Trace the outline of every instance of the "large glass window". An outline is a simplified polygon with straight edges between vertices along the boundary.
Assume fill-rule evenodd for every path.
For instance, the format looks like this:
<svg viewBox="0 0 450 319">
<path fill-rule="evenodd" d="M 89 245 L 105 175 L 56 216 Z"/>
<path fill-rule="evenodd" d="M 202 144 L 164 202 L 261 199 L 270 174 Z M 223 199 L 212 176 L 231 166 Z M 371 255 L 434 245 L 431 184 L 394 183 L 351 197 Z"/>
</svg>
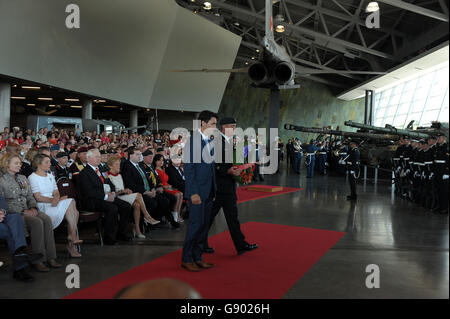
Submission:
<svg viewBox="0 0 450 319">
<path fill-rule="evenodd" d="M 429 126 L 434 121 L 448 122 L 449 112 L 449 64 L 417 77 L 406 81 L 386 90 L 375 93 L 374 122 L 375 126 L 384 126 L 388 124 L 392 125 L 398 128 L 405 128 L 413 119 L 416 126 Z"/>
</svg>

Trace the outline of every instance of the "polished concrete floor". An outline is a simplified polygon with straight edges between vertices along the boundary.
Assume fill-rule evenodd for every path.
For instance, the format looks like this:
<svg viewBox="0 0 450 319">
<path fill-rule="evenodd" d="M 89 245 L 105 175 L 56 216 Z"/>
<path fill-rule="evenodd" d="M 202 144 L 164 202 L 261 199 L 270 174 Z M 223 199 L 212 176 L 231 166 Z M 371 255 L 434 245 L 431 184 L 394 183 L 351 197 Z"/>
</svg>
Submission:
<svg viewBox="0 0 450 319">
<path fill-rule="evenodd" d="M 449 298 L 449 232 L 448 215 L 435 215 L 403 199 L 394 197 L 388 184 L 373 185 L 372 181 L 364 185 L 361 180 L 358 186 L 359 198 L 356 205 L 344 200 L 349 190 L 344 177 L 336 176 L 318 176 L 308 180 L 304 173 L 300 176 L 288 173 L 282 168 L 282 173 L 266 177 L 264 184 L 303 187 L 303 191 L 238 204 L 241 223 L 256 221 L 346 232 L 345 236 L 314 265 L 286 294 L 284 298 L 427 298 Z M 99 247 L 95 243 L 83 245 L 83 258 L 79 260 L 66 258 L 63 245 L 58 245 L 59 259 L 64 264 L 74 263 L 79 265 L 81 270 L 81 289 L 181 248 L 186 226 L 179 230 L 159 229 L 151 232 L 150 239 L 129 245 Z M 73 292 L 65 287 L 66 272 L 64 268 L 45 273 L 31 272 L 36 279 L 34 283 L 28 284 L 13 281 L 10 266 L 0 268 L 0 298 L 60 298 Z M 366 288 L 366 265 L 377 264 L 380 270 L 380 289 L 370 289 Z M 222 214 L 217 218 L 210 235 L 226 230 L 225 220 Z M 0 260 L 9 260 L 4 250 L 0 254 Z M 87 229 L 85 236 L 91 235 Z"/>
</svg>

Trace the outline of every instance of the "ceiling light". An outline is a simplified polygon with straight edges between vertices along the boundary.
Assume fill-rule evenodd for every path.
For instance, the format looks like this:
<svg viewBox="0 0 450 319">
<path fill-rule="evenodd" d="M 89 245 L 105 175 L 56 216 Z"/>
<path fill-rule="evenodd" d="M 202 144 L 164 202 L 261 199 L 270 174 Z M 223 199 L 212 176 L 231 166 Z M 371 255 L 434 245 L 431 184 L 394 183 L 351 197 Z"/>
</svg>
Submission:
<svg viewBox="0 0 450 319">
<path fill-rule="evenodd" d="M 370 2 L 367 7 L 366 10 L 366 12 L 374 12 L 379 11 L 379 7 L 378 2 L 374 1 L 375 2 Z"/>
<path fill-rule="evenodd" d="M 246 62 L 245 61 L 245 65 L 248 65 L 250 63 Z"/>
<path fill-rule="evenodd" d="M 72 105 L 69 107 L 74 108 L 82 108 L 82 106 L 80 105 Z"/>
<path fill-rule="evenodd" d="M 256 49 L 256 52 L 259 53 L 261 51 L 258 49 Z"/>
<path fill-rule="evenodd" d="M 204 2 L 203 7 L 205 10 L 211 10 L 212 8 L 212 4 L 209 2 Z"/>
<path fill-rule="evenodd" d="M 276 28 L 276 32 L 281 33 L 285 32 L 285 27 L 281 24 L 279 25 L 277 25 Z"/>
<path fill-rule="evenodd" d="M 72 102 L 78 102 L 79 100 L 80 99 L 70 98 L 66 98 L 65 101 Z"/>
<path fill-rule="evenodd" d="M 49 98 L 41 97 L 37 99 L 39 100 L 48 101 L 52 101 L 53 99 L 54 98 Z"/>
<path fill-rule="evenodd" d="M 255 60 L 255 57 L 251 57 L 252 60 Z"/>
<path fill-rule="evenodd" d="M 11 96 L 11 99 L 24 100 L 27 98 L 25 97 L 21 97 Z"/>
<path fill-rule="evenodd" d="M 37 90 L 42 89 L 40 87 L 32 86 L 22 86 L 23 89 L 28 89 Z"/>
<path fill-rule="evenodd" d="M 276 15 L 274 20 L 276 27 L 276 32 L 277 32 L 281 33 L 285 31 L 284 23 L 284 19 L 283 15 L 279 14 L 277 15 Z"/>
<path fill-rule="evenodd" d="M 50 107 L 55 107 L 57 105 L 52 104 L 50 105 L 48 106 Z"/>
<path fill-rule="evenodd" d="M 236 26 L 240 26 L 239 22 L 234 22 L 235 27 Z"/>
<path fill-rule="evenodd" d="M 35 104 L 27 104 L 27 106 L 35 106 Z"/>
<path fill-rule="evenodd" d="M 215 16 L 220 17 L 220 13 L 215 13 Z"/>
<path fill-rule="evenodd" d="M 16 88 L 17 86 L 17 84 L 15 84 L 11 87 Z"/>
</svg>

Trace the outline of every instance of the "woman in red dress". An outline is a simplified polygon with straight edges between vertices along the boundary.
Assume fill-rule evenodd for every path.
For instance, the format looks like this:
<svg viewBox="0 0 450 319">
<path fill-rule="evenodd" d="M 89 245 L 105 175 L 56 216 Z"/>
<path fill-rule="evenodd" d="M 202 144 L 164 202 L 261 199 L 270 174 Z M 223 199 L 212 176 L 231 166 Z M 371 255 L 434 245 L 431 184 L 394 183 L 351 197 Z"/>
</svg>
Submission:
<svg viewBox="0 0 450 319">
<path fill-rule="evenodd" d="M 156 154 L 153 160 L 153 165 L 155 168 L 157 173 L 165 192 L 166 192 L 175 196 L 177 200 L 175 205 L 173 209 L 175 221 L 179 223 L 185 221 L 181 217 L 181 208 L 183 201 L 183 193 L 180 191 L 173 188 L 168 182 L 169 178 L 165 171 L 164 164 L 164 157 L 160 154 Z"/>
</svg>

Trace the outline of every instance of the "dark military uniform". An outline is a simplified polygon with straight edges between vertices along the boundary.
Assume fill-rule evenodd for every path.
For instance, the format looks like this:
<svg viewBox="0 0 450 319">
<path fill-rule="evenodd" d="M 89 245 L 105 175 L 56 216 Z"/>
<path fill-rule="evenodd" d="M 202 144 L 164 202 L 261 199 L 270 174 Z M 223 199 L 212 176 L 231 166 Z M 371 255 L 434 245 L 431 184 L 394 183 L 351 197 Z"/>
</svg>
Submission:
<svg viewBox="0 0 450 319">
<path fill-rule="evenodd" d="M 434 161 L 434 153 L 435 147 L 431 146 L 430 148 L 424 151 L 423 156 L 423 161 L 424 165 L 423 168 L 423 172 L 424 196 L 422 204 L 424 208 L 430 209 L 432 207 L 433 199 L 433 190 L 432 183 L 433 175 L 432 169 Z"/>
<path fill-rule="evenodd" d="M 59 165 L 53 166 L 51 168 L 52 172 L 55 177 L 55 181 L 58 181 L 59 179 L 64 177 L 69 179 L 69 169 L 66 167 L 62 167 L 58 164 Z"/>
<path fill-rule="evenodd" d="M 436 148 L 434 154 L 434 160 L 433 168 L 435 188 L 437 191 L 437 204 L 433 211 L 443 213 L 448 213 L 448 209 L 449 177 L 449 149 L 447 143 L 440 144 L 436 144 Z"/>
<path fill-rule="evenodd" d="M 404 153 L 404 145 L 399 145 L 401 146 L 398 146 L 395 152 L 393 160 L 394 179 L 395 187 L 395 193 L 398 194 L 402 194 L 402 185 L 401 174 L 403 163 Z"/>
<path fill-rule="evenodd" d="M 359 176 L 360 172 L 360 153 L 358 147 L 353 147 L 355 148 L 351 148 L 348 152 L 347 159 L 346 158 L 347 169 L 349 173 L 349 181 L 350 185 L 351 193 L 347 198 L 347 199 L 352 200 L 356 200 L 357 198 L 356 187 L 356 181 Z"/>
</svg>

